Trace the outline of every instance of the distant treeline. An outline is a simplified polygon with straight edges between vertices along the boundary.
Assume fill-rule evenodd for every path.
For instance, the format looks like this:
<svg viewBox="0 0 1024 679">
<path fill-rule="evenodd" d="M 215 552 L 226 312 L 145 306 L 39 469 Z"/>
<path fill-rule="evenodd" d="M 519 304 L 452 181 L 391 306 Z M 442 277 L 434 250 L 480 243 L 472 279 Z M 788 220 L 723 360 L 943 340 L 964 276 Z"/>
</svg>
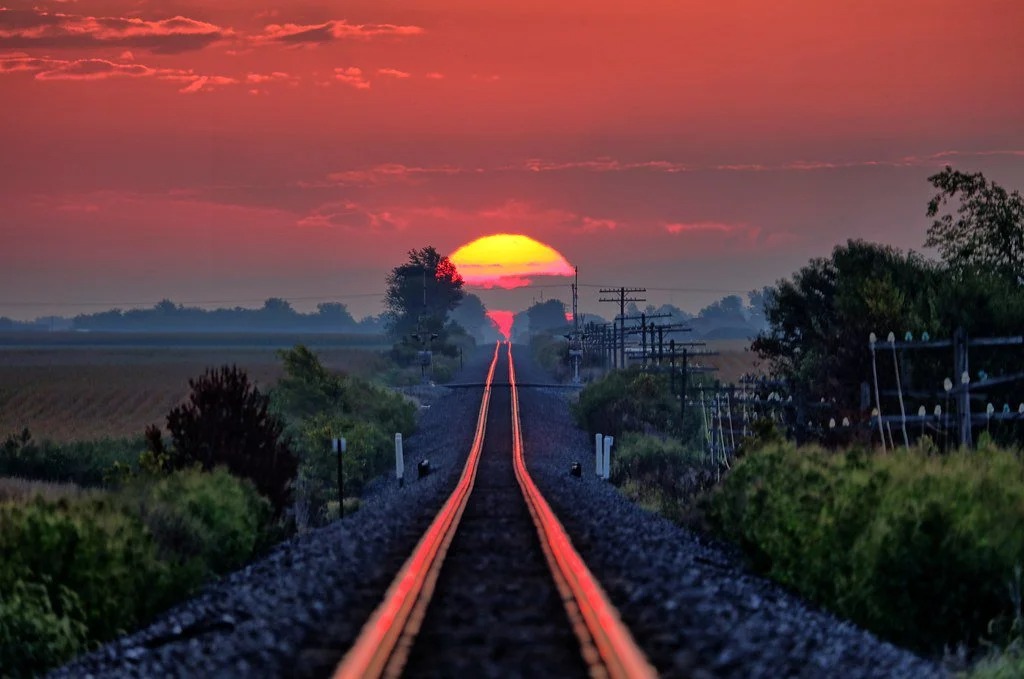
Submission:
<svg viewBox="0 0 1024 679">
<path fill-rule="evenodd" d="M 236 308 L 208 310 L 196 307 L 186 307 L 165 299 L 149 309 L 113 310 L 77 315 L 73 318 L 51 317 L 30 322 L 22 322 L 0 317 L 0 331 L 78 330 L 82 331 L 133 332 L 286 332 L 381 333 L 383 326 L 380 318 L 371 315 L 357 322 L 343 303 L 320 303 L 314 313 L 299 313 L 283 298 L 271 298 L 266 300 L 261 308 Z"/>
</svg>

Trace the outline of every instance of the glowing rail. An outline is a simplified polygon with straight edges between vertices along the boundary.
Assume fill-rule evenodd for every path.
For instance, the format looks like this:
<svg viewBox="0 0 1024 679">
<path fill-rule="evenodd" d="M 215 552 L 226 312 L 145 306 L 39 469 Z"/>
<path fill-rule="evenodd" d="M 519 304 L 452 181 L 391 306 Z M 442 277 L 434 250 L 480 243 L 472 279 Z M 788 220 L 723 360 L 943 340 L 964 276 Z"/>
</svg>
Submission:
<svg viewBox="0 0 1024 679">
<path fill-rule="evenodd" d="M 395 578 L 386 595 L 335 672 L 334 679 L 348 679 L 400 675 L 421 625 L 445 557 L 473 488 L 483 443 L 493 380 L 500 344 L 495 349 L 485 384 L 472 448 L 457 486 Z M 524 458 L 518 394 L 510 343 L 508 348 L 514 466 L 516 477 L 538 533 L 541 545 L 591 676 L 619 678 L 656 677 L 656 672 L 639 649 L 601 588 L 571 544 L 570 539 L 529 475 Z"/>
<path fill-rule="evenodd" d="M 492 382 L 498 358 L 497 343 L 485 383 L 472 447 L 457 486 L 399 572 L 381 603 L 371 616 L 354 644 L 335 671 L 334 679 L 352 679 L 381 676 L 386 672 L 390 677 L 399 674 L 421 624 L 447 550 L 452 540 L 474 484 L 485 434 Z"/>
<path fill-rule="evenodd" d="M 513 451 L 515 472 L 539 534 L 541 544 L 571 621 L 592 676 L 604 674 L 614 678 L 657 677 L 656 672 L 637 645 L 602 589 L 572 545 L 564 529 L 528 473 L 525 463 L 515 371 L 509 343 L 509 379 L 512 397 Z"/>
</svg>

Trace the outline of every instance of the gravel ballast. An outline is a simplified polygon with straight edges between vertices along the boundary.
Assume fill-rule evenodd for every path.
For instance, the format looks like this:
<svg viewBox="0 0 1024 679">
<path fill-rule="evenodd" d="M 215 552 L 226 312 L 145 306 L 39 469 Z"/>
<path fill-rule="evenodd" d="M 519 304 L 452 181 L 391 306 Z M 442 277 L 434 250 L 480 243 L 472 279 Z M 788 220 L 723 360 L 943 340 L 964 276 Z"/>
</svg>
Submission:
<svg viewBox="0 0 1024 679">
<path fill-rule="evenodd" d="M 812 606 L 779 585 L 747 571 L 734 553 L 630 502 L 609 483 L 596 478 L 593 436 L 576 428 L 568 409 L 572 391 L 535 388 L 521 390 L 524 445 L 528 469 L 568 532 L 574 544 L 618 610 L 637 641 L 662 676 L 855 678 L 882 677 L 944 677 L 942 668 Z M 522 346 L 514 351 L 518 379 L 522 382 L 543 383 L 546 377 Z M 569 475 L 572 462 L 580 462 L 584 471 L 581 480 Z"/>
<path fill-rule="evenodd" d="M 419 387 L 410 390 L 422 404 L 416 433 L 404 440 L 405 488 L 398 489 L 393 473 L 370 484 L 358 511 L 336 522 L 279 544 L 264 558 L 204 589 L 197 596 L 160 615 L 150 626 L 117 640 L 51 673 L 51 677 L 218 677 L 327 676 L 384 595 L 386 589 L 458 479 L 472 441 L 482 388 Z M 482 382 L 494 350 L 484 349 L 468 360 L 458 380 Z M 416 463 L 427 457 L 433 473 L 417 481 Z"/>
<path fill-rule="evenodd" d="M 527 465 L 536 482 L 643 650 L 664 677 L 943 677 L 943 669 L 812 606 L 785 589 L 745 570 L 735 553 L 636 506 L 594 474 L 593 437 L 575 427 L 567 407 L 573 391 L 525 386 L 520 393 Z M 371 483 L 359 511 L 335 523 L 282 543 L 263 559 L 203 589 L 198 596 L 171 609 L 146 628 L 122 638 L 55 671 L 53 677 L 254 676 L 327 676 L 356 636 L 457 479 L 470 446 L 481 395 L 480 388 L 437 388 L 416 390 L 423 403 L 417 433 L 405 441 L 406 488 L 399 489 L 392 476 Z M 529 359 L 525 346 L 514 351 L 519 382 L 543 385 L 551 380 Z M 484 349 L 469 362 L 457 381 L 481 382 L 494 349 Z M 416 462 L 429 457 L 433 473 L 416 481 Z M 573 478 L 568 471 L 575 460 L 583 464 L 583 478 Z"/>
</svg>

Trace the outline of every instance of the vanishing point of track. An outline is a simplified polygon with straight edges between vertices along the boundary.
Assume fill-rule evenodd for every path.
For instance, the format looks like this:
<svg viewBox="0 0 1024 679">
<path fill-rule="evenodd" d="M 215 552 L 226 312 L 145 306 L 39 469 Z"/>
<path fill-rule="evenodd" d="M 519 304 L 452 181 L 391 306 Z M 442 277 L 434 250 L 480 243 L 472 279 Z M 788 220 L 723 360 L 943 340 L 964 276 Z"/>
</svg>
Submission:
<svg viewBox="0 0 1024 679">
<path fill-rule="evenodd" d="M 496 347 L 484 386 L 473 443 L 458 484 L 396 576 L 383 599 L 336 670 L 335 679 L 369 677 L 477 675 L 483 669 L 545 676 L 650 677 L 656 674 L 576 550 L 525 467 L 517 385 L 510 344 Z"/>
</svg>

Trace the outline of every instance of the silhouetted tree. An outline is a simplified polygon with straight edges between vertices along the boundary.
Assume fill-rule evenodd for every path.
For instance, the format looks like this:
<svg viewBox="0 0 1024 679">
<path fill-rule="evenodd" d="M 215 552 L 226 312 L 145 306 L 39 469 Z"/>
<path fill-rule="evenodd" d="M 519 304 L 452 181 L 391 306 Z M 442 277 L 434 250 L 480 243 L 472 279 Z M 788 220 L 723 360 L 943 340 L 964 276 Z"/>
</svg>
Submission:
<svg viewBox="0 0 1024 679">
<path fill-rule="evenodd" d="M 155 426 L 148 429 L 146 434 L 152 452 L 169 470 L 198 466 L 208 471 L 222 464 L 234 475 L 251 480 L 259 492 L 269 499 L 278 517 L 290 503 L 292 481 L 297 472 L 297 459 L 283 433 L 284 423 L 268 412 L 269 398 L 251 384 L 245 372 L 234 366 L 224 366 L 218 369 L 209 369 L 200 377 L 190 380 L 191 393 L 188 402 L 171 410 L 167 417 L 167 427 L 174 447 L 169 450 L 164 448 L 159 430 Z"/>
<path fill-rule="evenodd" d="M 928 229 L 927 247 L 937 247 L 944 261 L 955 271 L 962 273 L 967 269 L 994 273 L 1014 283 L 1024 283 L 1024 200 L 1018 191 L 1009 193 L 997 184 L 989 181 L 981 173 L 969 174 L 955 171 L 948 165 L 943 171 L 928 178 L 929 182 L 939 191 L 928 204 L 927 216 L 937 218 Z M 948 213 L 939 216 L 940 208 L 954 200 L 959 200 L 955 215 Z"/>
<path fill-rule="evenodd" d="M 442 256 L 432 245 L 421 249 L 408 251 L 408 262 L 394 268 L 388 275 L 385 302 L 387 329 L 394 338 L 401 340 L 418 331 L 443 335 L 447 314 L 456 308 L 463 297 L 463 279 L 447 256 Z"/>
</svg>

